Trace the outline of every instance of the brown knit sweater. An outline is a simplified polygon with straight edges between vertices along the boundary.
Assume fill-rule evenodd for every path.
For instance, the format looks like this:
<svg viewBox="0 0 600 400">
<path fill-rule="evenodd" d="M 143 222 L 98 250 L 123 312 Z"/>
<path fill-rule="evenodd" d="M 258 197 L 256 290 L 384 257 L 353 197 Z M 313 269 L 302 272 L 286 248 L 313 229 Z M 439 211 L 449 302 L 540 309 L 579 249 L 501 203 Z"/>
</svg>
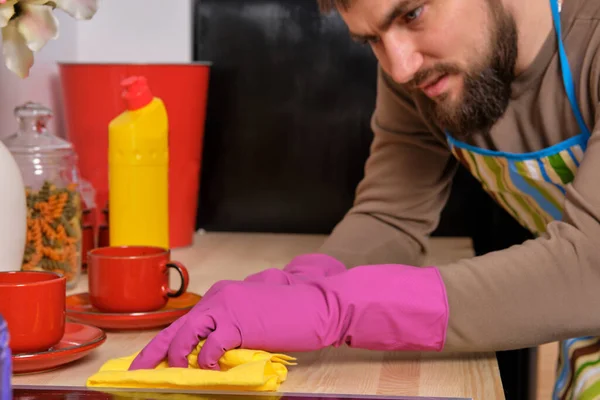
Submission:
<svg viewBox="0 0 600 400">
<path fill-rule="evenodd" d="M 584 158 L 572 183 L 568 185 L 562 220 L 549 223 L 545 233 L 534 240 L 500 251 L 439 267 L 447 289 L 450 311 L 446 351 L 486 351 L 527 347 L 571 337 L 600 334 L 600 124 L 600 93 L 600 27 L 600 1 L 572 0 L 564 3 L 562 14 L 564 43 L 575 81 L 578 102 L 585 121 L 592 132 Z M 372 121 L 374 139 L 364 178 L 357 189 L 355 204 L 324 244 L 320 251 L 338 258 L 348 266 L 383 263 L 421 264 L 427 251 L 428 236 L 437 226 L 441 211 L 447 200 L 458 161 L 449 150 L 443 131 L 429 121 L 426 99 L 405 91 L 380 71 L 378 79 L 378 97 Z M 540 150 L 580 133 L 562 82 L 555 34 L 552 30 L 532 65 L 514 81 L 512 99 L 506 113 L 487 136 L 475 135 L 468 144 L 487 149 L 520 153 Z"/>
</svg>

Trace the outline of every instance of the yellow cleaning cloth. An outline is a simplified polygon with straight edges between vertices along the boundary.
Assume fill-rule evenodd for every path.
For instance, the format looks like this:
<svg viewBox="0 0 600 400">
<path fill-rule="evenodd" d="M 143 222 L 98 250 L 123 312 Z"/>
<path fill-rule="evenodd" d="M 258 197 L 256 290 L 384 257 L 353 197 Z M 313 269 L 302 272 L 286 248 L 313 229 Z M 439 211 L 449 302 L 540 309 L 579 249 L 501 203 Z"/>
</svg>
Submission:
<svg viewBox="0 0 600 400">
<path fill-rule="evenodd" d="M 88 378 L 87 387 L 120 388 L 141 388 L 195 390 L 263 391 L 277 391 L 280 385 L 287 377 L 287 365 L 294 365 L 295 358 L 282 354 L 274 354 L 259 350 L 235 349 L 227 351 L 219 361 L 220 371 L 198 369 L 197 356 L 204 342 L 202 341 L 188 357 L 188 368 L 170 368 L 166 361 L 161 362 L 155 369 L 128 371 L 129 366 L 133 361 L 137 354 L 107 361 L 97 373 Z"/>
</svg>

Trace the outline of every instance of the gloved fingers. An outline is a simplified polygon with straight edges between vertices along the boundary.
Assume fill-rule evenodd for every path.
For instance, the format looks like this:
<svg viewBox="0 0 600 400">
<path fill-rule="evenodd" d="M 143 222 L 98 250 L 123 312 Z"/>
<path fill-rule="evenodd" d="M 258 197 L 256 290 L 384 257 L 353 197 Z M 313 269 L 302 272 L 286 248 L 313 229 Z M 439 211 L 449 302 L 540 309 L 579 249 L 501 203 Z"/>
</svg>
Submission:
<svg viewBox="0 0 600 400">
<path fill-rule="evenodd" d="M 232 283 L 238 282 L 239 281 L 231 280 L 220 280 L 222 281 L 218 281 L 211 286 L 205 293 L 199 303 L 199 304 L 204 303 L 210 298 L 220 291 L 222 290 L 222 288 Z"/>
<path fill-rule="evenodd" d="M 242 341 L 241 334 L 238 328 L 229 322 L 223 322 L 219 321 L 219 325 L 217 329 L 210 333 L 200 351 L 198 358 L 198 366 L 203 369 L 220 370 L 219 361 L 220 359 L 226 351 L 237 348 L 241 345 Z"/>
<path fill-rule="evenodd" d="M 179 330 L 186 322 L 189 314 L 187 314 L 174 321 L 171 325 L 160 332 L 143 348 L 133 361 L 128 370 L 149 369 L 153 369 L 162 361 L 166 358 L 171 342 Z"/>
<path fill-rule="evenodd" d="M 246 282 L 253 282 L 273 284 L 281 284 L 288 285 L 293 283 L 290 276 L 285 272 L 279 269 L 274 268 L 270 268 L 248 276 L 243 280 Z"/>
<path fill-rule="evenodd" d="M 175 367 L 184 368 L 188 367 L 188 362 L 187 357 L 196 347 L 200 341 L 208 336 L 210 332 L 214 331 L 216 327 L 216 322 L 213 317 L 209 315 L 208 311 L 196 313 L 193 318 L 188 320 L 177 332 L 170 343 L 168 350 L 168 363 L 170 367 Z"/>
<path fill-rule="evenodd" d="M 316 253 L 312 254 L 306 254 L 298 256 L 293 259 L 284 267 L 284 271 L 293 275 L 293 279 L 300 277 L 306 278 L 305 280 L 317 279 L 337 275 L 347 271 L 347 269 L 344 264 L 335 258 L 325 254 Z"/>
</svg>

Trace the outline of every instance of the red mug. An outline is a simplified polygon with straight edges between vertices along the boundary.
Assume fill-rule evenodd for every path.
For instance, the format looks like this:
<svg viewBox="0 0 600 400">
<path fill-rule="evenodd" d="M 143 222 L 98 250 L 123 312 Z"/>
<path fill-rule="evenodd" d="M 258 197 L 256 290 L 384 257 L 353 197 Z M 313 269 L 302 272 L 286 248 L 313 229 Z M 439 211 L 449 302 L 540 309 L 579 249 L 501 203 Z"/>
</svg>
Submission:
<svg viewBox="0 0 600 400">
<path fill-rule="evenodd" d="M 13 271 L 11 272 L 0 272 L 0 313 L 6 321 L 8 327 L 10 348 L 13 354 L 38 352 L 45 351 L 58 344 L 64 335 L 66 312 L 65 308 L 66 288 L 66 278 L 53 272 L 35 271 Z"/>
<path fill-rule="evenodd" d="M 187 289 L 189 281 L 189 275 L 187 270 L 181 263 L 170 260 L 170 251 L 159 247 L 145 246 L 110 246 L 93 249 L 88 254 L 88 279 L 90 303 L 100 311 L 119 313 L 146 312 L 158 310 L 165 306 L 169 298 L 181 296 Z M 181 279 L 181 283 L 179 289 L 175 291 L 169 288 L 169 269 L 177 271 Z"/>
</svg>

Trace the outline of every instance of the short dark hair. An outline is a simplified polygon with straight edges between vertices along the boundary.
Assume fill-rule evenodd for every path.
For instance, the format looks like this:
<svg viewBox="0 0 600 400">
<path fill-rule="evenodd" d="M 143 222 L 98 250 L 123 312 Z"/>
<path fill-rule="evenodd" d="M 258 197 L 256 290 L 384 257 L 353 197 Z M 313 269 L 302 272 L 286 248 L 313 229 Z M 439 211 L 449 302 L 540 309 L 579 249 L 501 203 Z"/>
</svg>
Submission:
<svg viewBox="0 0 600 400">
<path fill-rule="evenodd" d="M 324 13 L 328 13 L 334 10 L 338 7 L 342 7 L 344 9 L 348 9 L 350 5 L 351 0 L 317 0 L 318 5 L 321 12 Z"/>
</svg>

